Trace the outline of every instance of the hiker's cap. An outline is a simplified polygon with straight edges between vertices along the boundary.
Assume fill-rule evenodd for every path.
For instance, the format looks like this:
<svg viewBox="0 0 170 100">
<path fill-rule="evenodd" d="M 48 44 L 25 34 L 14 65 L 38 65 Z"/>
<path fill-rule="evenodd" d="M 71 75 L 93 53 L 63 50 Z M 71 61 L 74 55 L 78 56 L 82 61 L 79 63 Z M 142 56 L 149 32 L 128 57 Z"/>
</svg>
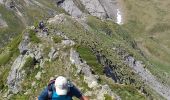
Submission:
<svg viewBox="0 0 170 100">
<path fill-rule="evenodd" d="M 55 81 L 56 94 L 57 93 L 59 95 L 66 95 L 68 91 L 68 81 L 65 77 L 61 76 L 58 76 Z"/>
</svg>

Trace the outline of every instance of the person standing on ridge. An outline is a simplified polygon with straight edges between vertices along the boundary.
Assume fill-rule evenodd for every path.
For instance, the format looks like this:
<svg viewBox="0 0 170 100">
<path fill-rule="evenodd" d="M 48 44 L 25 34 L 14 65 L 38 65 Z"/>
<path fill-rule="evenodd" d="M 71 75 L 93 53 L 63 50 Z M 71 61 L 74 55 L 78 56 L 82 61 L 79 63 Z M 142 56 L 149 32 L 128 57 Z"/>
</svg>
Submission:
<svg viewBox="0 0 170 100">
<path fill-rule="evenodd" d="M 89 98 L 85 96 L 83 96 L 83 95 L 74 85 L 69 82 L 71 81 L 66 80 L 68 79 L 62 76 L 58 76 L 56 79 L 51 81 L 48 85 L 41 93 L 38 98 L 38 100 L 72 100 L 72 96 L 73 98 L 74 96 L 80 99 L 81 100 L 89 100 Z"/>
</svg>

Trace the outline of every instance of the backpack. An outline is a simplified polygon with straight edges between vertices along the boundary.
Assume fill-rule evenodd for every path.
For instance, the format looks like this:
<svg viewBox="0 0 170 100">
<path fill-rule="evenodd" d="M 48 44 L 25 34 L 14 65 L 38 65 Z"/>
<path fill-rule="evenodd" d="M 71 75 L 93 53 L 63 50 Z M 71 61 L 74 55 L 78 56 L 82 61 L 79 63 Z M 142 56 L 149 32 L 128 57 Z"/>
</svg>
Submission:
<svg viewBox="0 0 170 100">
<path fill-rule="evenodd" d="M 50 81 L 48 85 L 48 100 L 51 100 L 52 98 L 53 88 L 54 82 L 55 84 L 55 79 L 54 79 Z M 72 96 L 72 93 L 69 91 L 67 94 L 68 96 Z"/>
</svg>

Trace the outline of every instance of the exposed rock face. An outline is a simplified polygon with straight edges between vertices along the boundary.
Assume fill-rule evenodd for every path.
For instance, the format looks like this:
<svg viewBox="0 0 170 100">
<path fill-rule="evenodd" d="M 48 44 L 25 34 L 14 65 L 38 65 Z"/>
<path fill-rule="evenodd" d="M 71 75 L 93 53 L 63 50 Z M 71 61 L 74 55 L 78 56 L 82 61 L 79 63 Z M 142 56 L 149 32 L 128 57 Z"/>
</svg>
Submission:
<svg viewBox="0 0 170 100">
<path fill-rule="evenodd" d="M 119 0 L 99 0 L 99 1 L 105 10 L 109 18 L 115 19 L 114 20 L 115 22 L 119 24 L 123 24 L 123 19 L 122 18 L 123 14 L 122 13 L 122 9 L 119 2 L 117 1 Z"/>
<path fill-rule="evenodd" d="M 30 41 L 29 38 L 28 33 L 26 33 L 23 39 L 19 45 L 19 48 L 18 46 L 20 53 L 24 55 L 28 50 L 28 45 Z"/>
<path fill-rule="evenodd" d="M 54 18 L 50 18 L 48 21 L 49 24 L 59 24 L 65 21 L 66 21 L 65 15 L 63 14 L 58 14 L 60 15 L 56 15 Z"/>
<path fill-rule="evenodd" d="M 135 60 L 135 58 L 131 56 L 127 56 L 126 58 L 125 56 L 125 61 L 129 66 L 130 67 L 138 74 L 142 77 L 143 80 L 153 89 L 158 93 L 167 99 L 170 100 L 170 87 L 168 87 L 159 82 L 148 70 L 144 68 L 144 66 L 141 61 L 139 61 Z"/>
<path fill-rule="evenodd" d="M 20 84 L 22 81 L 25 73 L 22 71 L 22 67 L 23 67 L 26 61 L 26 58 L 29 56 L 26 56 L 20 55 L 14 62 L 11 68 L 11 70 L 7 79 L 7 83 L 10 91 L 11 91 L 15 94 L 19 92 L 21 89 Z"/>
<path fill-rule="evenodd" d="M 120 2 L 117 0 L 80 0 L 82 4 L 81 6 L 83 5 L 87 12 L 86 13 L 88 12 L 92 15 L 100 18 L 103 19 L 109 18 L 114 20 L 115 22 L 119 24 L 123 24 L 123 13 Z M 67 12 L 72 16 L 75 17 L 79 18 L 80 17 L 83 15 L 85 14 L 82 14 L 86 12 L 82 11 L 81 11 L 79 7 L 75 4 L 74 0 L 58 0 L 57 3 L 60 6 Z"/>
<path fill-rule="evenodd" d="M 112 92 L 108 85 L 100 85 L 97 80 L 99 77 L 93 74 L 92 73 L 90 66 L 88 66 L 85 62 L 80 59 L 82 58 L 79 58 L 79 55 L 75 50 L 71 49 L 70 52 L 70 60 L 73 65 L 74 63 L 77 68 L 77 73 L 82 73 L 84 76 L 84 80 L 88 85 L 88 87 L 94 89 L 93 93 L 89 93 L 89 94 L 87 92 L 87 95 L 92 95 L 91 96 L 95 95 L 97 96 L 96 99 L 99 100 L 103 100 L 105 99 L 104 94 L 105 94 L 109 95 L 112 99 L 119 100 L 121 100 L 120 97 L 115 94 L 114 94 L 113 90 Z"/>
<path fill-rule="evenodd" d="M 64 2 L 59 4 L 62 8 L 72 16 L 75 17 L 81 17 L 82 13 L 80 9 L 74 4 L 73 0 L 65 0 Z M 60 0 L 59 2 L 61 2 Z"/>
<path fill-rule="evenodd" d="M 97 82 L 97 78 L 93 75 L 89 66 L 85 63 L 80 60 L 79 55 L 77 52 L 72 49 L 71 48 L 70 55 L 70 60 L 73 65 L 74 63 L 78 70 L 78 71 L 76 72 L 84 74 L 84 78 L 90 88 L 96 88 L 98 84 Z"/>
<path fill-rule="evenodd" d="M 100 18 L 106 19 L 105 18 L 107 17 L 107 13 L 106 13 L 104 8 L 102 7 L 101 3 L 97 0 L 80 0 L 85 7 L 86 9 L 91 15 L 96 16 Z"/>
<path fill-rule="evenodd" d="M 4 4 L 3 0 L 0 0 L 0 4 Z"/>
</svg>

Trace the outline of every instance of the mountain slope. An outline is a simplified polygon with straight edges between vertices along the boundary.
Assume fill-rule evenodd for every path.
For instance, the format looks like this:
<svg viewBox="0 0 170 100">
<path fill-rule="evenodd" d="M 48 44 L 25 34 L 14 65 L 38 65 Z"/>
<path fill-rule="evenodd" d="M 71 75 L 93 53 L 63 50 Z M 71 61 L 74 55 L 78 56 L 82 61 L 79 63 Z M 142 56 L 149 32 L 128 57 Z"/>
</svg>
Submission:
<svg viewBox="0 0 170 100">
<path fill-rule="evenodd" d="M 170 92 L 169 85 L 169 71 L 167 70 L 169 67 L 169 53 L 168 42 L 166 42 L 169 30 L 168 31 L 169 24 L 165 22 L 168 21 L 168 11 L 163 6 L 167 4 L 152 0 L 148 1 L 114 0 L 92 0 L 28 0 L 20 1 L 22 0 L 5 0 L 0 2 L 0 12 L 1 16 L 0 19 L 1 31 L 0 38 L 2 41 L 0 52 L 0 86 L 1 90 L 0 95 L 3 99 L 35 99 L 43 88 L 48 84 L 49 80 L 59 75 L 63 75 L 67 77 L 83 91 L 87 95 L 93 100 L 110 100 L 114 99 L 132 100 L 141 99 L 139 100 L 154 99 L 158 100 L 163 99 L 169 99 Z M 38 28 L 39 21 L 44 21 L 45 27 L 43 30 Z M 142 6 L 147 6 L 149 10 L 147 10 Z M 12 37 L 7 38 L 8 34 Z M 151 20 L 146 21 L 147 18 Z M 160 41 L 164 39 L 166 41 Z"/>
</svg>

